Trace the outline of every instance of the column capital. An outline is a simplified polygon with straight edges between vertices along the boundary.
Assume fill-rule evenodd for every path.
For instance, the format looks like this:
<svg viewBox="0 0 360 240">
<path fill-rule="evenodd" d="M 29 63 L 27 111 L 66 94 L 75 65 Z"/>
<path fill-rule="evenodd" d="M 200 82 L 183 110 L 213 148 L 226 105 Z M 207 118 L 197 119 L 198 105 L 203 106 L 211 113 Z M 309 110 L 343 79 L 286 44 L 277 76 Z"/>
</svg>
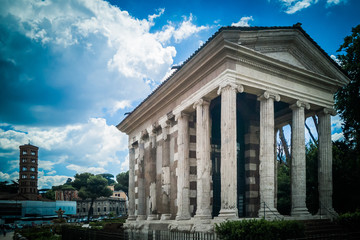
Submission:
<svg viewBox="0 0 360 240">
<path fill-rule="evenodd" d="M 315 114 L 319 115 L 329 115 L 334 116 L 338 113 L 332 108 L 324 108 L 322 109 Z"/>
<path fill-rule="evenodd" d="M 210 100 L 209 100 L 205 98 L 202 98 L 196 101 L 195 102 L 193 106 L 194 110 L 195 108 L 196 110 L 197 106 L 207 105 L 210 105 Z"/>
<path fill-rule="evenodd" d="M 230 88 L 235 91 L 238 92 L 242 93 L 244 90 L 244 89 L 243 85 L 238 84 L 226 81 L 227 82 L 225 82 L 221 84 L 220 84 L 218 89 L 217 94 L 220 95 L 224 89 L 228 89 Z"/>
<path fill-rule="evenodd" d="M 160 120 L 159 121 L 159 125 L 161 126 L 162 130 L 162 134 L 163 140 L 167 140 L 167 135 L 169 134 L 169 130 L 171 121 L 165 118 Z"/>
<path fill-rule="evenodd" d="M 183 111 L 180 112 L 175 115 L 175 121 L 176 121 L 180 118 L 185 117 L 189 117 L 190 115 L 190 113 Z"/>
<path fill-rule="evenodd" d="M 299 108 L 304 108 L 308 110 L 310 109 L 310 104 L 306 102 L 300 101 L 302 100 L 298 100 L 293 104 L 288 107 L 293 110 Z"/>
<path fill-rule="evenodd" d="M 271 98 L 278 102 L 280 101 L 280 95 L 274 92 L 270 91 L 266 91 L 261 95 L 259 95 L 257 100 L 260 101 L 266 99 L 266 100 L 270 98 Z"/>
</svg>

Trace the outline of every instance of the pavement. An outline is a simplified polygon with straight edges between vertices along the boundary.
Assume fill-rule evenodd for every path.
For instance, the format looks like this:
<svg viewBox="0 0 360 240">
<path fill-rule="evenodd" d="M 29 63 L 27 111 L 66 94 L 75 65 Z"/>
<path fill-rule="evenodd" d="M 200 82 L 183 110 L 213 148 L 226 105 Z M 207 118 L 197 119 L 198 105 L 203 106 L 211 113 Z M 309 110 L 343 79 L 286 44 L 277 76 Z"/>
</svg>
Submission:
<svg viewBox="0 0 360 240">
<path fill-rule="evenodd" d="M 5 237 L 4 237 L 2 232 L 1 231 L 0 240 L 13 240 L 14 233 L 12 230 L 11 232 L 7 232 Z"/>
</svg>

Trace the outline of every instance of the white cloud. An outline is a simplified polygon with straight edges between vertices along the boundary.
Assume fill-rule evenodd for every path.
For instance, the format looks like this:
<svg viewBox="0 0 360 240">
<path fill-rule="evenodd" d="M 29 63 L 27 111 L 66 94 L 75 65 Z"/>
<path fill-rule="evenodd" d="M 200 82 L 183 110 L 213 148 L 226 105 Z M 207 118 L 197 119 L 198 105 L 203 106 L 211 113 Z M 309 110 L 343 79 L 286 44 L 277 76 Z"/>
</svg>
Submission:
<svg viewBox="0 0 360 240">
<path fill-rule="evenodd" d="M 41 129 L 36 127 L 28 128 L 26 135 L 22 132 L 17 132 L 22 130 L 23 126 L 15 127 L 15 130 L 10 130 L 12 135 L 17 136 L 17 134 L 21 136 L 20 141 L 17 137 L 9 138 L 7 131 L 0 132 L 0 142 L 4 142 L 4 137 L 7 141 L 6 146 L 9 148 L 18 150 L 19 145 L 27 143 L 27 139 L 32 139 L 31 143 L 39 147 L 39 169 L 49 171 L 54 169 L 61 164 L 65 165 L 68 164 L 67 168 L 79 172 L 83 172 L 85 168 L 94 173 L 103 173 L 113 169 L 111 168 L 117 165 L 120 171 L 120 162 L 118 154 L 123 151 L 127 151 L 127 136 L 119 131 L 115 126 L 107 125 L 106 120 L 102 118 L 90 118 L 88 123 L 64 126 L 65 127 L 47 128 Z M 106 171 L 105 167 L 109 167 Z"/>
<path fill-rule="evenodd" d="M 128 100 L 123 100 L 119 101 L 115 101 L 115 103 L 114 103 L 112 108 L 109 110 L 109 114 L 112 116 L 119 110 L 132 107 L 131 102 Z"/>
<path fill-rule="evenodd" d="M 126 171 L 125 172 L 129 170 L 129 155 L 128 155 L 124 158 L 126 159 L 122 162 L 120 170 L 122 171 L 120 172 L 122 172 Z"/>
<path fill-rule="evenodd" d="M 313 4 L 315 4 L 319 1 L 317 0 L 279 0 L 286 9 L 285 12 L 288 14 L 293 14 L 301 10 L 309 7 Z"/>
<path fill-rule="evenodd" d="M 249 21 L 254 21 L 253 17 L 251 16 L 247 17 L 243 17 L 236 23 L 232 23 L 231 26 L 240 27 L 246 27 L 250 26 Z"/>
<path fill-rule="evenodd" d="M 340 66 L 340 60 L 334 55 L 329 56 Z"/>
<path fill-rule="evenodd" d="M 344 139 L 344 136 L 342 132 L 338 133 L 335 133 L 331 135 L 332 142 L 333 141 L 335 141 Z"/>
<path fill-rule="evenodd" d="M 10 173 L 4 173 L 0 171 L 0 181 L 8 181 L 10 184 L 12 180 L 14 181 L 18 181 L 17 180 L 19 177 L 19 172 L 16 171 L 9 174 Z"/>
<path fill-rule="evenodd" d="M 156 32 L 155 35 L 158 40 L 162 43 L 166 43 L 170 41 L 173 38 L 177 44 L 178 43 L 194 34 L 195 34 L 203 30 L 209 29 L 209 27 L 207 26 L 197 26 L 193 24 L 193 17 L 191 13 L 189 17 L 183 16 L 184 21 L 180 23 L 179 27 L 177 29 L 174 23 L 169 22 L 166 26 L 163 27 L 162 31 Z"/>
<path fill-rule="evenodd" d="M 326 2 L 326 6 L 329 7 L 335 5 L 337 5 L 341 3 L 347 3 L 348 0 L 327 0 Z"/>
<path fill-rule="evenodd" d="M 66 167 L 70 170 L 73 170 L 79 173 L 87 172 L 95 174 L 99 174 L 104 173 L 107 171 L 103 168 L 99 167 L 95 167 L 81 166 L 73 164 L 71 164 Z"/>
<path fill-rule="evenodd" d="M 66 183 L 67 179 L 72 177 L 68 176 L 60 175 L 51 176 L 45 175 L 47 176 L 42 176 L 38 178 L 38 189 L 42 189 L 51 188 L 52 186 L 56 186 L 61 185 L 65 183 Z"/>
</svg>

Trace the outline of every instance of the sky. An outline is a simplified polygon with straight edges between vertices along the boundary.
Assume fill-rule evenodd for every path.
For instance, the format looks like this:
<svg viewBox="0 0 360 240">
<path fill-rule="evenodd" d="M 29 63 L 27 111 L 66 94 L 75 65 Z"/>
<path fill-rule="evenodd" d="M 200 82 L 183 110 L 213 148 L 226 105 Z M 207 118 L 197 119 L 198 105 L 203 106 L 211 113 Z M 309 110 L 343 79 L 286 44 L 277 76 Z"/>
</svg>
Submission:
<svg viewBox="0 0 360 240">
<path fill-rule="evenodd" d="M 164 80 L 171 74 L 171 67 L 182 63 L 222 26 L 291 26 L 299 21 L 303 28 L 328 54 L 336 60 L 337 50 L 346 36 L 351 34 L 351 29 L 360 23 L 360 0 L 251 0 L 195 1 L 101 0 L 0 0 L 0 181 L 16 180 L 19 176 L 19 146 L 30 143 L 39 147 L 39 189 L 62 184 L 70 177 L 83 172 L 116 174 L 128 170 L 127 136 L 115 127 L 124 117 L 124 113 L 130 112 Z M 341 119 L 337 116 L 332 119 L 333 140 L 342 138 Z M 313 123 L 308 118 L 308 123 L 313 130 Z"/>
</svg>

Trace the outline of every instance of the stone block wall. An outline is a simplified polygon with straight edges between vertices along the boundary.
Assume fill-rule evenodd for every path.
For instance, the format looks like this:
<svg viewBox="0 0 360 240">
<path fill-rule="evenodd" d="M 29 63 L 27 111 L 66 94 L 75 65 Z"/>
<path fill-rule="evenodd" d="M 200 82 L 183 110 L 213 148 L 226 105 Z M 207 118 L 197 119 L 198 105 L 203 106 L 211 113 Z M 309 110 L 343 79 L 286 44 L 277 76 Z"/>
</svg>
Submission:
<svg viewBox="0 0 360 240">
<path fill-rule="evenodd" d="M 259 148 L 260 144 L 259 133 L 260 129 L 259 128 L 259 122 L 251 121 L 247 132 L 245 135 L 245 166 L 246 188 L 245 198 L 246 200 L 246 217 L 257 217 L 260 204 L 259 185 Z"/>
</svg>

